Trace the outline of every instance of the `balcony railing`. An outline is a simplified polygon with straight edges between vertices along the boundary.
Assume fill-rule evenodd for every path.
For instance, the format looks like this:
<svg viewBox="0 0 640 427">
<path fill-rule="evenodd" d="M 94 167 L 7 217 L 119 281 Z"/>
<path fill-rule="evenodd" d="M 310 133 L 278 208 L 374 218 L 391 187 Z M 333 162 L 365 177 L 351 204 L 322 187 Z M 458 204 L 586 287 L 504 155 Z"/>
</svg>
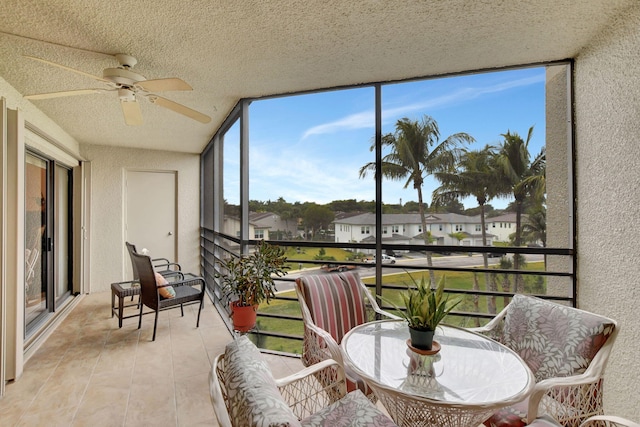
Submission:
<svg viewBox="0 0 640 427">
<path fill-rule="evenodd" d="M 402 291 L 412 281 L 408 276 L 428 278 L 431 270 L 436 277 L 447 276 L 445 292 L 462 297 L 464 301 L 447 317 L 446 322 L 464 326 L 478 326 L 485 323 L 505 306 L 514 293 L 525 293 L 575 306 L 574 254 L 572 249 L 531 247 L 486 247 L 389 244 L 378 247 L 374 244 L 352 244 L 317 241 L 287 240 L 269 242 L 289 249 L 288 261 L 291 267 L 288 275 L 276 281 L 278 293 L 270 305 L 263 304 L 258 310 L 258 324 L 251 333 L 258 345 L 266 350 L 288 355 L 301 354 L 303 325 L 294 285 L 296 277 L 303 274 L 327 274 L 331 270 L 358 270 L 362 279 L 370 288 L 373 295 L 389 297 L 392 293 Z M 253 246 L 257 241 L 243 241 L 205 229 L 201 229 L 201 270 L 206 281 L 209 294 L 228 327 L 232 329 L 228 299 L 221 291 L 216 274 L 223 273 L 219 268 L 221 259 L 239 255 L 242 245 Z M 350 260 L 310 259 L 301 255 L 306 251 L 317 252 L 321 249 L 327 252 L 338 249 L 353 255 Z M 388 251 L 411 254 L 398 259 L 394 264 L 365 262 L 362 257 L 371 257 L 375 254 L 381 255 Z M 520 256 L 525 263 L 520 269 L 513 269 L 513 256 Z M 426 254 L 427 250 L 433 255 L 433 266 L 427 266 Z M 491 256 L 488 267 L 484 268 L 484 254 Z M 394 308 L 383 302 L 382 307 L 390 312 Z M 459 256 L 441 256 L 450 252 Z M 487 280 L 494 286 L 486 286 Z"/>
</svg>

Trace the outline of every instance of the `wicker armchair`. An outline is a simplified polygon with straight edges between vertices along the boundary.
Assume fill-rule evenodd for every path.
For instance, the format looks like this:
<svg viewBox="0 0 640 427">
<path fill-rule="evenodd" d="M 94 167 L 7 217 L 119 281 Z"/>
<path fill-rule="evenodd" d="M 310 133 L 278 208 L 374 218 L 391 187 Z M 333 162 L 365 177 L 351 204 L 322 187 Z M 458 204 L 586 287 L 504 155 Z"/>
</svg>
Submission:
<svg viewBox="0 0 640 427">
<path fill-rule="evenodd" d="M 335 360 L 326 360 L 289 376 L 276 380 L 272 377 L 271 372 L 257 348 L 245 335 L 226 345 L 225 352 L 216 357 L 209 375 L 210 397 L 220 427 L 271 426 L 299 426 L 316 427 L 330 425 L 393 427 L 395 424 L 358 391 L 346 394 L 344 371 Z"/>
<path fill-rule="evenodd" d="M 155 311 L 155 316 L 153 336 L 152 340 L 155 341 L 159 311 L 162 310 L 180 307 L 182 316 L 184 316 L 184 305 L 199 303 L 196 327 L 198 327 L 204 299 L 205 287 L 205 280 L 201 277 L 197 277 L 184 280 L 175 281 L 161 285 L 158 284 L 151 260 L 148 256 L 132 253 L 131 256 L 136 270 L 139 275 L 140 289 L 140 311 L 138 329 L 141 327 L 144 305 Z M 176 294 L 170 298 L 166 298 L 160 295 L 159 289 L 163 287 L 171 287 Z M 196 288 L 200 285 L 200 289 Z"/>
<path fill-rule="evenodd" d="M 634 422 L 620 417 L 615 416 L 601 415 L 597 415 L 589 418 L 582 423 L 579 427 L 640 427 L 640 424 Z"/>
<path fill-rule="evenodd" d="M 339 362 L 345 369 L 348 391 L 359 389 L 371 400 L 375 402 L 376 398 L 372 391 L 356 373 L 345 367 L 341 350 L 339 345 L 344 335 L 355 326 L 374 320 L 377 314 L 393 319 L 401 319 L 396 316 L 380 309 L 376 301 L 355 272 L 346 272 L 317 275 L 307 275 L 296 279 L 296 289 L 301 308 L 304 325 L 304 337 L 302 359 L 304 365 L 309 366 L 327 359 L 333 359 Z"/>
<path fill-rule="evenodd" d="M 151 260 L 155 271 L 165 277 L 174 277 L 179 279 L 183 278 L 182 270 L 180 264 L 171 262 L 166 258 L 155 258 Z M 133 277 L 134 282 L 139 280 L 139 275 L 133 260 L 132 254 L 137 254 L 136 246 L 130 242 L 125 242 L 126 247 L 131 258 Z"/>
<path fill-rule="evenodd" d="M 579 427 L 640 427 L 640 424 L 634 422 L 617 416 L 598 415 L 590 417 L 583 422 Z M 528 425 L 532 427 L 562 427 L 555 420 L 546 416 L 538 418 Z"/>
<path fill-rule="evenodd" d="M 603 413 L 603 376 L 607 361 L 618 331 L 617 323 L 612 319 L 549 301 L 525 295 L 515 295 L 508 306 L 485 326 L 471 329 L 476 332 L 484 333 L 515 351 L 521 356 L 531 369 L 536 379 L 534 390 L 527 400 L 499 411 L 485 422 L 485 426 L 523 426 L 533 422 L 538 416 L 545 415 L 550 416 L 564 427 L 578 427 L 586 418 Z"/>
</svg>

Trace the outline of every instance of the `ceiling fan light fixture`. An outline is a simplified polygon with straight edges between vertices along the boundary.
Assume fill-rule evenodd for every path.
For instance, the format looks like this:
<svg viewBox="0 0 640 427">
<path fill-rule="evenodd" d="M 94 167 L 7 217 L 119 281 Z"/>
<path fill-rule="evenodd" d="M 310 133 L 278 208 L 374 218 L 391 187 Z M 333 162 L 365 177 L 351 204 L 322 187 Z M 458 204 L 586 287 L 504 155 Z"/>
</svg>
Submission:
<svg viewBox="0 0 640 427">
<path fill-rule="evenodd" d="M 130 89 L 126 88 L 118 88 L 118 93 L 120 101 L 125 102 L 136 102 L 136 99 L 134 91 Z"/>
</svg>

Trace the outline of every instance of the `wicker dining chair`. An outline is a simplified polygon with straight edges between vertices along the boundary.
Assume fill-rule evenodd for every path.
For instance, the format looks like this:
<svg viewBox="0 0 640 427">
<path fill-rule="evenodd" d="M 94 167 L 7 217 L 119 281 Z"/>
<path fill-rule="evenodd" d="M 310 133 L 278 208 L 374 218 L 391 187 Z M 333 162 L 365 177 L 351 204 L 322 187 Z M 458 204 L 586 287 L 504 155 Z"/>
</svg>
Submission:
<svg viewBox="0 0 640 427">
<path fill-rule="evenodd" d="M 305 366 L 310 366 L 323 360 L 332 359 L 337 361 L 344 367 L 347 380 L 347 387 L 349 391 L 359 389 L 371 400 L 375 402 L 376 398 L 373 392 L 360 377 L 343 363 L 343 357 L 339 344 L 346 333 L 354 327 L 369 321 L 375 320 L 376 314 L 393 319 L 401 319 L 396 316 L 381 309 L 356 272 L 345 272 L 316 275 L 305 275 L 296 279 L 296 290 L 302 313 L 304 325 L 304 333 L 302 361 Z"/>
<path fill-rule="evenodd" d="M 582 310 L 534 297 L 516 294 L 506 308 L 485 326 L 470 330 L 485 334 L 507 346 L 520 355 L 532 371 L 536 379 L 536 384 L 529 398 L 524 401 L 496 412 L 485 424 L 486 426 L 517 427 L 526 425 L 542 415 L 550 416 L 564 427 L 577 427 L 588 417 L 603 414 L 603 377 L 608 358 L 618 332 L 618 326 L 614 320 Z"/>
<path fill-rule="evenodd" d="M 155 341 L 159 311 L 174 308 L 180 308 L 182 316 L 184 316 L 184 305 L 199 303 L 196 327 L 199 327 L 200 316 L 203 305 L 205 289 L 205 280 L 201 277 L 197 277 L 160 284 L 154 270 L 150 257 L 135 253 L 131 254 L 136 269 L 139 275 L 140 289 L 140 311 L 138 329 L 142 328 L 141 327 L 144 305 L 155 311 L 154 329 L 152 341 Z M 160 288 L 172 288 L 175 294 L 173 297 L 167 298 L 161 295 Z M 200 289 L 196 288 L 200 285 Z"/>
</svg>

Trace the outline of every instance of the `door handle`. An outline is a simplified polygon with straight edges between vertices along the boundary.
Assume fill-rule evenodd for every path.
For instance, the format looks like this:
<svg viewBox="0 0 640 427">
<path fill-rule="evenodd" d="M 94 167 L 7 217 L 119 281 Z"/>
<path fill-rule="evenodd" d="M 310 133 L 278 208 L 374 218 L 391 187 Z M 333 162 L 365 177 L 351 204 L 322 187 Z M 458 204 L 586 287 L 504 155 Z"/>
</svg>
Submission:
<svg viewBox="0 0 640 427">
<path fill-rule="evenodd" d="M 169 231 L 168 234 L 170 236 L 174 235 L 173 234 L 173 232 Z"/>
</svg>

